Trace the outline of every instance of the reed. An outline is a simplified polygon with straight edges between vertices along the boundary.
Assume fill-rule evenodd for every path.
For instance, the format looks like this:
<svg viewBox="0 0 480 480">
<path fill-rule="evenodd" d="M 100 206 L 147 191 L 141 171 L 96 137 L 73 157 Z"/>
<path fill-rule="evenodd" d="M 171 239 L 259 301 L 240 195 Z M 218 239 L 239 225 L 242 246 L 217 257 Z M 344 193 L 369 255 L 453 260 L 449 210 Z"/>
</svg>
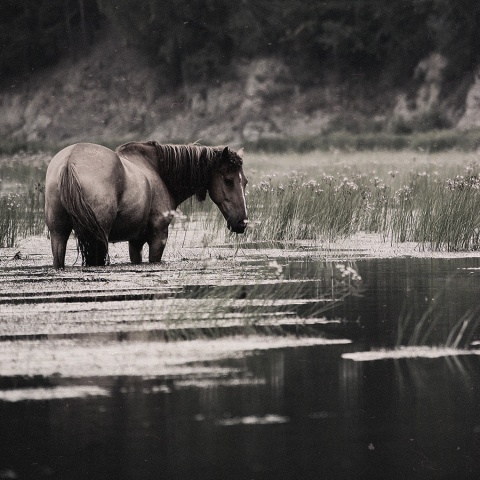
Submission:
<svg viewBox="0 0 480 480">
<path fill-rule="evenodd" d="M 293 242 L 297 240 L 332 241 L 362 231 L 378 233 L 392 242 L 416 242 L 435 251 L 442 250 L 453 251 L 474 250 L 480 247 L 480 174 L 478 165 L 474 162 L 462 167 L 446 164 L 436 171 L 434 164 L 425 169 L 418 169 L 413 159 L 408 165 L 412 170 L 400 165 L 398 170 L 386 170 L 384 165 L 378 165 L 369 172 L 361 172 L 346 164 L 334 174 L 320 173 L 301 174 L 293 173 L 270 177 L 250 187 L 248 194 L 251 223 L 247 235 L 248 241 L 264 242 L 269 241 L 282 241 Z"/>
</svg>

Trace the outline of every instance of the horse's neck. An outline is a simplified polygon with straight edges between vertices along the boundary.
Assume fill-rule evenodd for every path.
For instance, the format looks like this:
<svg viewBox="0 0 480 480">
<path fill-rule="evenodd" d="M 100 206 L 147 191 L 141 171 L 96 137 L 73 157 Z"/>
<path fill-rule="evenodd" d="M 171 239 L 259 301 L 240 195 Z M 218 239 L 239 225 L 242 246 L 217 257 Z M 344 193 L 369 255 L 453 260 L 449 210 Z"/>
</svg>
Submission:
<svg viewBox="0 0 480 480">
<path fill-rule="evenodd" d="M 160 175 L 162 179 L 166 184 L 168 189 L 174 200 L 176 208 L 177 207 L 186 200 L 191 197 L 196 193 L 196 190 L 187 185 L 183 185 L 179 186 L 180 185 L 171 184 L 165 176 Z"/>
</svg>

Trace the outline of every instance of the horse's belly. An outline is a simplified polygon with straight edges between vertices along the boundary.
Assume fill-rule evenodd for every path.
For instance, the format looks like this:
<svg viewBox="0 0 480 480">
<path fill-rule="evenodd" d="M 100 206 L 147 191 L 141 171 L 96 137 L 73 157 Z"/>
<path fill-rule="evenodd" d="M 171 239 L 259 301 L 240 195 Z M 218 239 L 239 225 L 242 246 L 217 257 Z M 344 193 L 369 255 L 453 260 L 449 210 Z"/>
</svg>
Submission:
<svg viewBox="0 0 480 480">
<path fill-rule="evenodd" d="M 124 191 L 118 205 L 117 215 L 110 231 L 109 240 L 113 242 L 129 240 L 142 237 L 145 232 L 150 214 L 152 199 L 152 193 L 150 185 L 147 179 L 141 175 L 130 175 L 126 178 Z"/>
<path fill-rule="evenodd" d="M 109 242 L 115 242 L 126 241 L 142 237 L 145 233 L 147 227 L 148 219 L 148 215 L 139 215 L 139 211 L 129 214 L 119 212 L 110 232 L 109 237 Z"/>
</svg>

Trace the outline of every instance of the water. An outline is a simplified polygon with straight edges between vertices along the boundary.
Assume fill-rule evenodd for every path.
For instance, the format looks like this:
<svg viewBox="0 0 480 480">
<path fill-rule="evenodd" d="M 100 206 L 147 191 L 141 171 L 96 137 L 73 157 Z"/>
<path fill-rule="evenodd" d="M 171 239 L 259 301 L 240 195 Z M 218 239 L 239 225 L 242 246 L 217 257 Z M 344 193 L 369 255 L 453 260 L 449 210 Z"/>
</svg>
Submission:
<svg viewBox="0 0 480 480">
<path fill-rule="evenodd" d="M 243 346 L 227 339 L 209 340 L 194 347 L 153 346 L 151 351 L 130 352 L 121 341 L 109 354 L 121 366 L 122 356 L 145 359 L 151 368 L 147 374 L 109 376 L 98 365 L 75 378 L 75 369 L 68 375 L 45 374 L 42 356 L 28 351 L 37 376 L 0 376 L 0 392 L 17 391 L 17 402 L 0 398 L 0 478 L 117 479 L 395 479 L 457 479 L 480 478 L 480 357 L 472 355 L 354 361 L 347 354 L 405 345 L 421 339 L 430 347 L 444 342 L 465 312 L 477 309 L 480 280 L 480 259 L 425 259 L 401 258 L 358 260 L 354 265 L 363 279 L 363 296 L 351 297 L 328 313 L 328 318 L 342 321 L 317 327 L 333 339 L 350 338 L 353 342 L 298 346 L 280 342 L 274 345 Z M 326 267 L 312 260 L 283 260 L 286 279 L 315 279 L 300 293 L 307 297 L 328 288 L 329 275 L 320 278 Z M 80 347 L 74 343 L 51 349 L 61 368 Z M 26 400 L 30 387 L 44 387 L 55 399 Z M 415 324 L 430 310 L 420 334 L 415 335 Z M 477 332 L 466 328 L 463 340 L 475 341 Z M 34 350 L 28 342 L 17 341 L 13 347 Z M 469 329 L 479 316 L 474 312 Z M 90 340 L 94 342 L 100 338 L 92 334 Z M 184 364 L 178 360 L 180 353 L 184 356 Z"/>
</svg>

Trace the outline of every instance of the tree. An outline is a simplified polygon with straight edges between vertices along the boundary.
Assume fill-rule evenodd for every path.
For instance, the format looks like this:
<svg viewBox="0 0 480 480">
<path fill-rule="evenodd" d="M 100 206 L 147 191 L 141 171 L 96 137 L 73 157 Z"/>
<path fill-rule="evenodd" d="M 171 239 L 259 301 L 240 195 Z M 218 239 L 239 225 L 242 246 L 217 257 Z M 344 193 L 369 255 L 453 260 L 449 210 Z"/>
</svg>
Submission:
<svg viewBox="0 0 480 480">
<path fill-rule="evenodd" d="M 0 67 L 4 78 L 10 75 L 25 74 L 37 69 L 54 63 L 60 58 L 67 55 L 74 57 L 80 49 L 85 48 L 92 40 L 93 34 L 99 23 L 99 14 L 95 0 L 5 0 L 0 3 Z"/>
<path fill-rule="evenodd" d="M 120 0 L 113 4 L 107 1 L 99 1 L 99 8 L 111 22 L 124 31 L 132 43 L 148 53 L 154 61 L 164 66 L 174 84 L 191 81 L 210 79 L 230 64 L 233 45 L 227 29 L 229 14 L 229 3 L 223 0 L 202 0 L 195 2 L 184 0 L 165 0 L 161 2 L 153 0 L 147 0 L 139 3 L 138 0 Z"/>
</svg>

